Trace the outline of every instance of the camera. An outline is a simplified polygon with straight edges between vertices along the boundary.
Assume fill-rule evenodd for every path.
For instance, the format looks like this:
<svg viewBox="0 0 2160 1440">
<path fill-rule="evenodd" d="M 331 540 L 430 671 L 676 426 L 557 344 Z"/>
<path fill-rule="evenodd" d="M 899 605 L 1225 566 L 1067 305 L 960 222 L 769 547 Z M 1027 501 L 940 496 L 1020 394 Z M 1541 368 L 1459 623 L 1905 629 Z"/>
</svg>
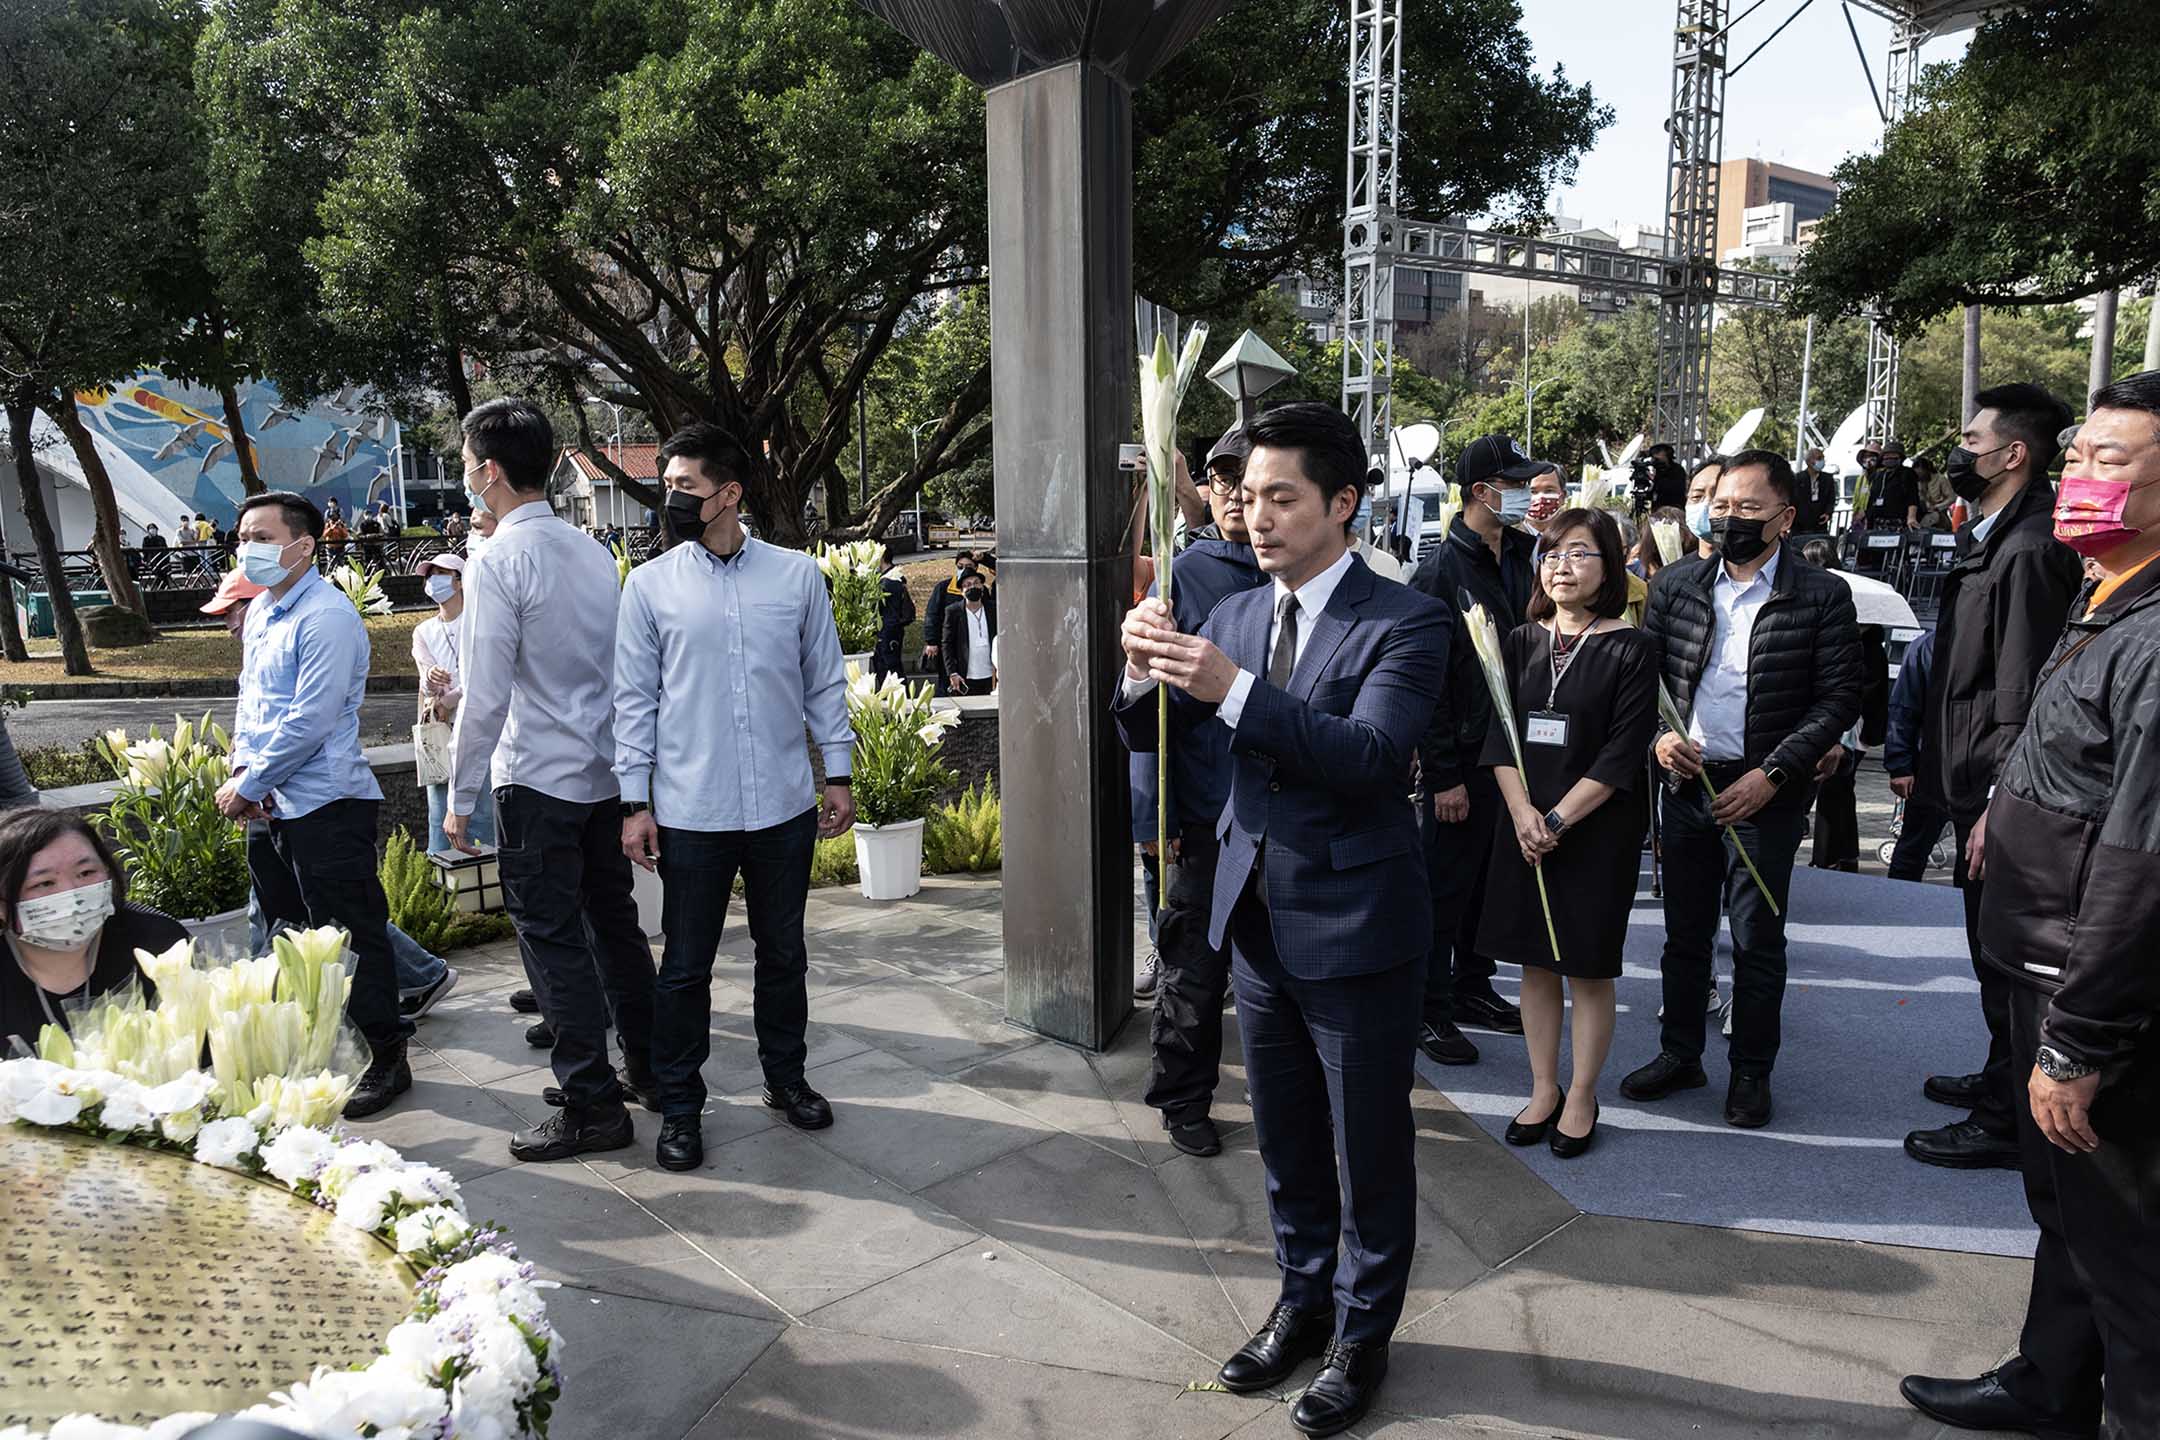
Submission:
<svg viewBox="0 0 2160 1440">
<path fill-rule="evenodd" d="M 1638 518 L 1648 513 L 1654 502 L 1656 487 L 1655 469 L 1651 457 L 1639 454 L 1630 461 L 1630 509 L 1632 514 Z"/>
</svg>

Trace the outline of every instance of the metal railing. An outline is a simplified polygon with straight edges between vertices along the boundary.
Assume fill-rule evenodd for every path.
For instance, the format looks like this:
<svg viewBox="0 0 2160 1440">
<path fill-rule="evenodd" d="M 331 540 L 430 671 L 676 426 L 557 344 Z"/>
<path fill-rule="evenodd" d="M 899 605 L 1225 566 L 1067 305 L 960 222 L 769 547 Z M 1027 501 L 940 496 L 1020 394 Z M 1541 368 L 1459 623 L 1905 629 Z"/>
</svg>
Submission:
<svg viewBox="0 0 2160 1440">
<path fill-rule="evenodd" d="M 145 591 L 184 590 L 216 587 L 232 564 L 233 548 L 210 543 L 146 550 L 133 546 L 122 551 L 136 586 Z M 346 563 L 357 563 L 393 574 L 409 573 L 421 559 L 448 552 L 463 553 L 463 543 L 439 536 L 401 537 L 358 537 L 318 547 L 315 565 L 324 574 Z M 62 574 L 72 590 L 103 589 L 103 577 L 94 551 L 83 549 L 60 552 Z M 34 588 L 43 588 L 42 566 L 36 552 L 12 552 L 11 562 L 37 578 Z"/>
</svg>

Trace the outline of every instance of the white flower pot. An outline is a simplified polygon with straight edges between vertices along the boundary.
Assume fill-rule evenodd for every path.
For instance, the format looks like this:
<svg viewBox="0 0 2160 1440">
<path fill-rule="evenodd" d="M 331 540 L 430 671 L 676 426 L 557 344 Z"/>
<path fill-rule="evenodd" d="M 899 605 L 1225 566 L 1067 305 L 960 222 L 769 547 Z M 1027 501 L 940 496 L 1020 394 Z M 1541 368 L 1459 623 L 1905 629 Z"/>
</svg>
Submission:
<svg viewBox="0 0 2160 1440">
<path fill-rule="evenodd" d="M 859 823 L 853 826 L 861 895 L 870 900 L 895 900 L 910 897 L 921 889 L 924 819 L 915 819 L 877 827 Z"/>
<path fill-rule="evenodd" d="M 859 666 L 862 672 L 866 674 L 870 673 L 872 669 L 873 652 L 855 652 L 843 654 L 844 665 L 852 665 Z"/>
<path fill-rule="evenodd" d="M 180 923 L 194 942 L 198 953 L 208 958 L 223 960 L 246 957 L 249 951 L 249 911 L 244 906 L 218 915 L 197 919 L 182 919 Z"/>
</svg>

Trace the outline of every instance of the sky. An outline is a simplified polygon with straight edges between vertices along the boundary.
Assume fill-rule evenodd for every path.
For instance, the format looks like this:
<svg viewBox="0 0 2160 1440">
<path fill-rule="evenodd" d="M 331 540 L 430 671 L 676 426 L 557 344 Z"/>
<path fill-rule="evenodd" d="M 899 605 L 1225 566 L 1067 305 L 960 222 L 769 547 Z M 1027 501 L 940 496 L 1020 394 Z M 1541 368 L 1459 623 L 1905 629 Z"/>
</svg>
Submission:
<svg viewBox="0 0 2160 1440">
<path fill-rule="evenodd" d="M 1552 196 L 1550 211 L 1595 226 L 1631 221 L 1661 223 L 1667 142 L 1663 126 L 1670 101 L 1674 0 L 1522 0 L 1523 22 L 1539 70 L 1549 75 L 1556 64 L 1615 109 L 1615 119 L 1581 160 L 1577 182 Z M 1882 125 L 1838 0 L 1815 0 L 1728 84 L 1724 157 L 1755 157 L 1828 174 L 1844 155 L 1877 143 Z M 1799 7 L 1801 0 L 1765 0 L 1753 14 L 1734 22 L 1727 55 L 1735 66 Z M 1877 87 L 1883 82 L 1890 23 L 1855 9 L 1853 13 Z M 1959 34 L 1931 40 L 1922 52 L 1923 63 L 1957 59 L 1968 37 Z M 1405 116 L 1406 143 L 1416 143 L 1416 117 Z M 1755 0 L 1732 0 L 1731 14 L 1743 16 Z"/>
</svg>

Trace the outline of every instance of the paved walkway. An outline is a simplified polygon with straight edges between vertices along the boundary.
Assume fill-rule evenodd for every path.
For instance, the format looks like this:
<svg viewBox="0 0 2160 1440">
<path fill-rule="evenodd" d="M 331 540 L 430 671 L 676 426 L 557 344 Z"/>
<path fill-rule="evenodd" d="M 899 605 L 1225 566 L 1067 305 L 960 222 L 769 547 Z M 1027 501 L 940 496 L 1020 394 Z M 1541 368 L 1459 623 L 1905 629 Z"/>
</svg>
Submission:
<svg viewBox="0 0 2160 1440">
<path fill-rule="evenodd" d="M 421 1026 L 413 1094 L 364 1130 L 456 1173 L 474 1215 L 506 1222 L 527 1256 L 562 1284 L 551 1309 L 566 1341 L 567 1397 L 552 1429 L 556 1440 L 809 1440 L 813 1437 L 1294 1437 L 1281 1397 L 1242 1398 L 1198 1388 L 1264 1314 L 1277 1293 L 1260 1171 L 1235 1063 L 1223 1077 L 1226 1154 L 1203 1161 L 1175 1153 L 1139 1097 L 1148 1056 L 1141 1017 L 1100 1057 L 1037 1039 L 1003 1023 L 997 881 L 946 878 L 901 905 L 874 906 L 840 890 L 812 895 L 811 1080 L 834 1101 L 837 1125 L 812 1136 L 789 1130 L 758 1103 L 747 936 L 732 927 L 718 966 L 704 1168 L 677 1176 L 652 1163 L 656 1118 L 637 1111 L 639 1147 L 559 1166 L 511 1166 L 506 1132 L 545 1115 L 539 1092 L 550 1078 L 503 999 L 520 976 L 508 946 L 461 956 L 461 989 Z M 1977 1373 L 2013 1344 L 2030 1267 L 2008 1259 L 1581 1215 L 1434 1090 L 1418 1088 L 1420 1235 L 1410 1301 L 1379 1412 L 1356 1434 L 1430 1440 L 1482 1437 L 1935 1437 L 1945 1433 L 1902 1406 L 1894 1387 L 1903 1372 Z"/>
</svg>

